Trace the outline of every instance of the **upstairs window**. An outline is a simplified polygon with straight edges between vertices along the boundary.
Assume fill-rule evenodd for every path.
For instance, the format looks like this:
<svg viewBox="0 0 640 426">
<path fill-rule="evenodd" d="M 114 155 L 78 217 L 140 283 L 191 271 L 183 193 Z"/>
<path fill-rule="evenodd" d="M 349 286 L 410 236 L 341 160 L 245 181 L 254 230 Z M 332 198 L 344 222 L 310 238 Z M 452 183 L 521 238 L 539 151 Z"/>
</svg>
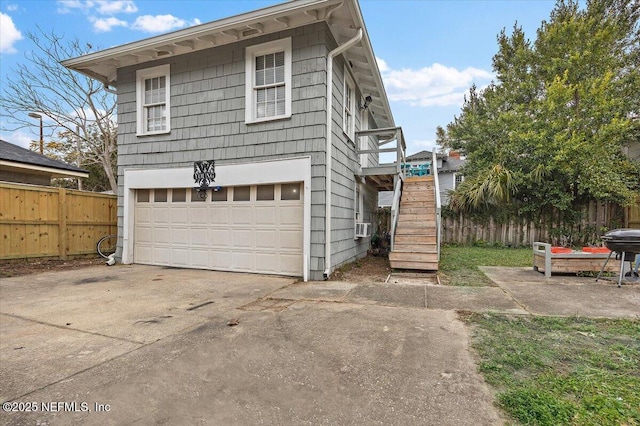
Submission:
<svg viewBox="0 0 640 426">
<path fill-rule="evenodd" d="M 355 107 L 355 93 L 353 80 L 349 74 L 347 69 L 345 66 L 344 77 L 343 102 L 343 131 L 350 140 L 354 141 L 355 137 L 355 122 L 354 117 Z"/>
<path fill-rule="evenodd" d="M 169 101 L 170 97 L 170 65 L 164 65 L 156 67 L 137 71 L 137 131 L 138 135 L 143 135 L 167 133 L 170 131 L 170 119 L 169 115 L 170 107 Z"/>
<path fill-rule="evenodd" d="M 291 37 L 281 40 L 248 47 L 246 51 L 246 122 L 250 123 L 290 117 L 291 113 Z"/>
</svg>

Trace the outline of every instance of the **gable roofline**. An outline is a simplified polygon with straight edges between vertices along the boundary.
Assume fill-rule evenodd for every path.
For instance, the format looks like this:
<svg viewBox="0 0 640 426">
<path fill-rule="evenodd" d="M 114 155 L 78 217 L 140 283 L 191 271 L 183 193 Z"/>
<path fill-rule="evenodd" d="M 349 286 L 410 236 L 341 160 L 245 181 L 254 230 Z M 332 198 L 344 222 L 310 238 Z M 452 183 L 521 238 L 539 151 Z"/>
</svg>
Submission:
<svg viewBox="0 0 640 426">
<path fill-rule="evenodd" d="M 326 22 L 338 44 L 351 37 L 362 27 L 364 36 L 358 47 L 342 54 L 351 66 L 357 84 L 364 96 L 371 95 L 373 99 L 370 108 L 379 127 L 395 127 L 388 99 L 359 5 L 357 0 L 293 0 L 287 2 L 226 18 L 110 48 L 78 57 L 62 61 L 62 65 L 79 72 L 110 86 L 117 86 L 117 68 L 147 63 L 245 40 L 268 34 L 319 22 Z"/>
</svg>

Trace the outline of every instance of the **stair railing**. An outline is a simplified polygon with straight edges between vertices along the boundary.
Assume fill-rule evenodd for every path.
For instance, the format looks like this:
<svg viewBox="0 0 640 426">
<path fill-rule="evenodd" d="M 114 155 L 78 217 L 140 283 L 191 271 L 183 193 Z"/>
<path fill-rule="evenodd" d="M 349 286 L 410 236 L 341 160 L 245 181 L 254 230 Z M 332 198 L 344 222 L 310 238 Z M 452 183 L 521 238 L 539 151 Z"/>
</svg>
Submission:
<svg viewBox="0 0 640 426">
<path fill-rule="evenodd" d="M 400 199 L 402 191 L 402 178 L 398 178 L 395 185 L 394 190 L 393 202 L 391 208 L 391 232 L 390 239 L 391 251 L 394 251 L 395 236 L 398 220 L 399 215 L 399 211 Z"/>
<path fill-rule="evenodd" d="M 432 172 L 434 179 L 434 185 L 436 205 L 436 242 L 437 248 L 438 262 L 440 259 L 441 232 L 441 201 L 439 185 L 439 180 L 437 166 L 437 161 L 436 150 L 434 149 L 432 153 Z"/>
</svg>

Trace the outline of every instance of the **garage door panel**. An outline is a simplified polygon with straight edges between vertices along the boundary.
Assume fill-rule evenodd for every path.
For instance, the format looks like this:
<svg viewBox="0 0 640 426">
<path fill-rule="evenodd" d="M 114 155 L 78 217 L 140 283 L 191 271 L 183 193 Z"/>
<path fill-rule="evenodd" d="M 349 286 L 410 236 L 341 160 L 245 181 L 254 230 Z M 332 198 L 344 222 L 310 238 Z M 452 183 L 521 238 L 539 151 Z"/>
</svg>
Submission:
<svg viewBox="0 0 640 426">
<path fill-rule="evenodd" d="M 229 207 L 227 206 L 214 204 L 210 209 L 209 214 L 209 224 L 215 227 L 224 226 L 228 226 L 229 220 Z"/>
<path fill-rule="evenodd" d="M 285 250 L 290 250 L 300 252 L 302 249 L 302 236 L 300 231 L 290 231 L 282 230 L 279 232 L 280 244 L 280 249 Z"/>
<path fill-rule="evenodd" d="M 210 247 L 220 249 L 226 248 L 230 246 L 231 242 L 231 231 L 228 229 L 210 229 L 210 237 L 207 243 Z"/>
<path fill-rule="evenodd" d="M 134 261 L 138 263 L 152 263 L 153 259 L 152 258 L 152 248 L 149 246 L 136 246 L 135 249 L 135 256 Z"/>
<path fill-rule="evenodd" d="M 135 242 L 143 244 L 151 244 L 153 236 L 151 227 L 141 225 L 136 227 L 135 232 Z"/>
<path fill-rule="evenodd" d="M 263 226 L 267 225 L 274 226 L 276 223 L 276 217 L 277 209 L 274 204 L 274 206 L 257 206 L 255 209 L 255 226 Z"/>
<path fill-rule="evenodd" d="M 206 249 L 199 249 L 191 248 L 189 251 L 191 256 L 190 259 L 190 266 L 198 268 L 209 268 L 211 264 L 210 254 L 210 250 Z"/>
<path fill-rule="evenodd" d="M 279 266 L 280 272 L 288 275 L 297 276 L 302 275 L 302 268 L 301 261 L 299 253 L 293 254 L 279 253 L 280 262 Z"/>
<path fill-rule="evenodd" d="M 140 225 L 148 224 L 149 226 L 152 222 L 151 221 L 151 208 L 149 207 L 137 207 L 135 212 L 136 216 L 136 223 Z"/>
<path fill-rule="evenodd" d="M 178 207 L 172 206 L 170 211 L 171 221 L 172 224 L 184 225 L 188 225 L 188 207 Z"/>
<path fill-rule="evenodd" d="M 193 246 L 200 247 L 209 247 L 211 239 L 211 230 L 207 228 L 199 227 L 191 227 L 189 230 L 190 237 L 190 241 Z"/>
<path fill-rule="evenodd" d="M 252 210 L 253 210 L 251 206 L 232 206 L 232 213 L 231 222 L 233 225 L 237 225 L 252 226 Z"/>
<path fill-rule="evenodd" d="M 172 259 L 172 251 L 170 247 L 163 247 L 153 246 L 153 262 L 156 262 L 161 265 L 171 265 Z"/>
<path fill-rule="evenodd" d="M 255 231 L 255 247 L 258 249 L 264 249 L 274 251 L 276 250 L 278 235 L 277 231 L 273 229 L 269 230 L 260 229 Z"/>
<path fill-rule="evenodd" d="M 153 228 L 153 235 L 154 239 L 153 240 L 154 244 L 165 244 L 169 245 L 171 241 L 171 233 L 170 228 L 157 226 Z"/>
<path fill-rule="evenodd" d="M 227 251 L 215 250 L 211 250 L 211 257 L 210 262 L 211 266 L 215 269 L 230 270 L 231 260 L 231 252 Z"/>
<path fill-rule="evenodd" d="M 171 252 L 171 264 L 175 266 L 184 266 L 186 267 L 190 265 L 190 254 L 189 249 L 185 248 L 178 248 L 172 247 Z"/>
<path fill-rule="evenodd" d="M 201 225 L 210 224 L 210 215 L 206 205 L 201 204 L 196 206 L 190 206 L 189 211 L 189 216 L 191 224 Z"/>
<path fill-rule="evenodd" d="M 170 234 L 171 242 L 172 246 L 185 246 L 185 247 L 190 245 L 190 230 L 187 228 L 170 228 Z"/>
<path fill-rule="evenodd" d="M 154 225 L 157 224 L 168 224 L 170 221 L 170 212 L 169 208 L 165 207 L 156 207 L 154 206 L 152 214 L 152 217 Z"/>
<path fill-rule="evenodd" d="M 249 229 L 234 229 L 232 235 L 232 242 L 231 246 L 235 249 L 251 249 L 253 246 L 253 230 Z"/>
<path fill-rule="evenodd" d="M 303 224 L 302 206 L 281 206 L 279 210 L 280 214 L 280 220 L 278 224 L 288 226 L 294 226 L 302 228 Z"/>
<path fill-rule="evenodd" d="M 278 255 L 274 253 L 255 253 L 255 268 L 257 272 L 266 273 L 276 273 L 278 270 Z"/>
<path fill-rule="evenodd" d="M 233 270 L 242 271 L 252 271 L 254 268 L 253 261 L 254 255 L 250 252 L 231 252 L 231 264 Z"/>
</svg>

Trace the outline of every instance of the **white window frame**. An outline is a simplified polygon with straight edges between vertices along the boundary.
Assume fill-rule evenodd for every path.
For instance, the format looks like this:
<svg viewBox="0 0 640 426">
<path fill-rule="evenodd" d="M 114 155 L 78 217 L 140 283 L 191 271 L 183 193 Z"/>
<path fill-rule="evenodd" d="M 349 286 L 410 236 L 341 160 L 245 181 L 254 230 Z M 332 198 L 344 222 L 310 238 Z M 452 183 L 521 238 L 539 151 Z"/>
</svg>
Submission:
<svg viewBox="0 0 640 426">
<path fill-rule="evenodd" d="M 291 107 L 292 101 L 291 97 L 292 75 L 292 39 L 291 37 L 247 47 L 245 52 L 245 122 L 248 124 L 283 119 L 291 117 Z M 285 114 L 259 118 L 257 116 L 257 91 L 255 77 L 255 60 L 257 57 L 282 51 L 285 53 L 284 63 L 285 109 Z"/>
<path fill-rule="evenodd" d="M 355 132 L 356 104 L 355 100 L 356 96 L 355 85 L 354 81 L 349 72 L 347 67 L 345 65 L 344 72 L 343 99 L 343 132 L 351 141 L 355 141 Z M 349 116 L 352 120 L 347 120 Z M 347 93 L 347 88 L 350 89 Z"/>
<path fill-rule="evenodd" d="M 458 173 L 454 173 L 453 176 L 453 188 L 456 189 L 464 180 L 464 176 Z M 458 183 L 458 178 L 460 178 L 459 182 Z"/>
<path fill-rule="evenodd" d="M 141 136 L 161 134 L 165 134 L 170 133 L 171 129 L 170 102 L 170 93 L 171 89 L 170 78 L 170 64 L 139 70 L 136 73 L 137 108 L 137 135 Z M 146 131 L 145 108 L 144 100 L 145 88 L 145 82 L 147 79 L 160 77 L 165 76 L 165 100 L 164 102 L 166 110 L 166 128 L 158 131 Z"/>
</svg>

